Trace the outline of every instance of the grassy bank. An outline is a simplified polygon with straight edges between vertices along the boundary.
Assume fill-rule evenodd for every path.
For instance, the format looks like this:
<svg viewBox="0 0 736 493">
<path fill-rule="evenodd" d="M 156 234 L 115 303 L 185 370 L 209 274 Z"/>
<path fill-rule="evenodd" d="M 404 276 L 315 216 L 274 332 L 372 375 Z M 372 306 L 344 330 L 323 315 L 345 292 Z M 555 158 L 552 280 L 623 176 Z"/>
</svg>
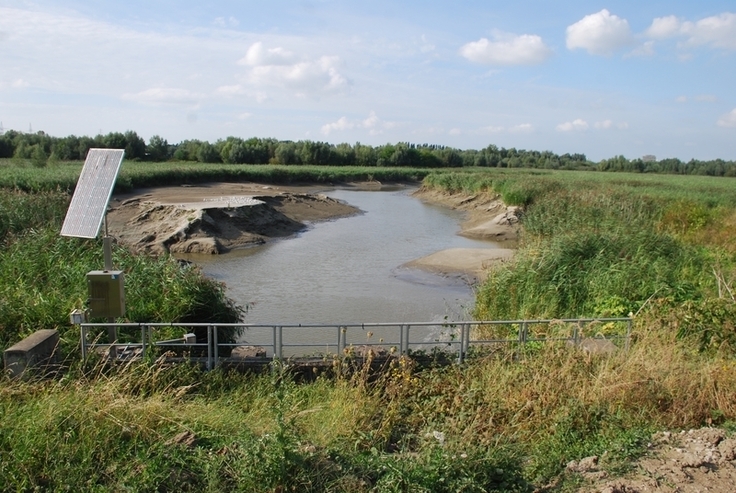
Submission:
<svg viewBox="0 0 736 493">
<path fill-rule="evenodd" d="M 562 172 L 531 172 L 508 170 L 503 173 L 478 175 L 473 173 L 433 175 L 425 179 L 425 186 L 471 194 L 484 193 L 497 194 L 509 204 L 523 206 L 523 238 L 514 262 L 495 270 L 477 293 L 476 316 L 481 319 L 550 318 L 566 316 L 618 316 L 646 311 L 648 306 L 663 303 L 675 310 L 711 311 L 719 321 L 711 332 L 718 335 L 714 345 L 729 338 L 728 318 L 733 312 L 733 280 L 736 275 L 736 247 L 733 238 L 733 227 L 736 222 L 736 180 L 690 177 Z"/>
<path fill-rule="evenodd" d="M 188 367 L 167 368 L 150 364 L 130 366 L 113 373 L 94 368 L 53 383 L 5 383 L 0 390 L 0 489 L 7 491 L 34 489 L 92 491 L 120 490 L 163 491 L 530 491 L 560 477 L 569 492 L 580 480 L 563 470 L 568 461 L 598 454 L 603 468 L 613 474 L 627 472 L 631 459 L 644 452 L 652 431 L 719 423 L 735 415 L 736 374 L 732 357 L 714 356 L 705 359 L 671 333 L 674 320 L 650 320 L 638 328 L 639 340 L 630 352 L 603 358 L 586 358 L 562 346 L 539 347 L 533 354 L 503 353 L 458 367 L 418 370 L 410 360 L 401 360 L 379 378 L 368 378 L 367 373 L 336 372 L 311 383 L 296 383 L 285 368 L 275 367 L 266 376 L 207 373 Z"/>
<path fill-rule="evenodd" d="M 564 469 L 568 461 L 598 454 L 603 468 L 613 474 L 626 471 L 631 459 L 644 452 L 652 431 L 714 424 L 728 426 L 736 419 L 736 381 L 733 286 L 735 271 L 736 180 L 687 177 L 508 170 L 466 169 L 459 173 L 436 172 L 425 177 L 424 185 L 454 192 L 499 194 L 507 203 L 522 205 L 524 233 L 516 261 L 495 271 L 478 291 L 477 316 L 484 318 L 551 317 L 636 313 L 632 349 L 607 356 L 587 356 L 562 345 L 535 346 L 525 351 L 511 348 L 477 356 L 461 367 L 419 368 L 409 359 L 397 360 L 379 376 L 337 362 L 331 371 L 308 382 L 297 381 L 286 366 L 274 365 L 266 375 L 239 375 L 180 366 L 174 368 L 150 361 L 114 369 L 72 362 L 69 374 L 55 381 L 21 383 L 2 380 L 0 391 L 0 491 L 116 491 L 529 491 L 558 480 L 558 491 L 572 491 L 581 479 Z M 0 200 L 0 338 L 4 346 L 35 328 L 61 328 L 72 355 L 77 334 L 67 327 L 66 314 L 85 297 L 84 274 L 102 263 L 102 247 L 96 242 L 57 237 L 70 195 L 52 167 L 34 170 L 32 193 L 4 190 Z M 238 314 L 218 285 L 170 260 L 135 257 L 116 247 L 115 262 L 126 270 L 130 317 L 189 320 L 193 317 L 223 321 Z M 208 165 L 193 165 L 190 175 L 158 169 L 145 181 L 146 171 L 161 164 L 144 164 L 134 181 L 144 186 L 156 185 L 164 171 L 183 180 L 212 176 Z M 335 182 L 351 179 L 408 179 L 334 174 L 335 168 L 314 168 L 314 174 L 289 175 L 281 180 Z M 12 173 L 0 168 L 0 182 L 17 187 L 4 179 Z"/>
</svg>

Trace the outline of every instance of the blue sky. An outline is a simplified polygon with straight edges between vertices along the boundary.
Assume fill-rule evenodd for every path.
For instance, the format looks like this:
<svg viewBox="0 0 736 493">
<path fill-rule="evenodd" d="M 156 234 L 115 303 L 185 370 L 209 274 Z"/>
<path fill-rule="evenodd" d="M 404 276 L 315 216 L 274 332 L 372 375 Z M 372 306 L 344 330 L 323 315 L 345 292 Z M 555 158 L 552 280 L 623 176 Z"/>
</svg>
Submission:
<svg viewBox="0 0 736 493">
<path fill-rule="evenodd" d="M 684 159 L 736 159 L 736 5 L 731 1 L 581 1 L 553 2 L 545 0 L 440 2 L 436 1 L 209 1 L 16 1 L 0 0 L 0 121 L 4 129 L 43 131 L 55 136 L 80 135 L 136 130 L 145 140 L 157 134 L 175 143 L 185 139 L 215 140 L 229 136 L 376 144 L 400 142 L 426 143 L 479 149 L 493 143 L 499 147 L 584 153 L 595 161 L 621 154 L 631 159 L 647 154 Z"/>
</svg>

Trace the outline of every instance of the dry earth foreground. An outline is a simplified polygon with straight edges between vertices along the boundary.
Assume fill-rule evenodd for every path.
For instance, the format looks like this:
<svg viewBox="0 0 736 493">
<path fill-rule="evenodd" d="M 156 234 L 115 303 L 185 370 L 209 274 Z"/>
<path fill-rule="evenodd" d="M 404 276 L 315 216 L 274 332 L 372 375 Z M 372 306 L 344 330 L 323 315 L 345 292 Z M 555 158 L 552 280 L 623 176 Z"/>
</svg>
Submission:
<svg viewBox="0 0 736 493">
<path fill-rule="evenodd" d="M 729 438 L 724 429 L 712 428 L 702 428 L 695 430 L 683 431 L 679 433 L 661 432 L 655 434 L 648 445 L 648 453 L 633 465 L 633 472 L 625 478 L 613 479 L 607 478 L 606 473 L 598 468 L 598 457 L 590 457 L 577 461 L 570 462 L 566 467 L 569 472 L 580 474 L 588 485 L 580 489 L 584 492 L 617 493 L 701 493 L 705 492 L 732 493 L 736 491 L 736 438 Z M 556 485 L 549 485 L 544 491 L 554 491 Z"/>
<path fill-rule="evenodd" d="M 220 254 L 235 249 L 258 245 L 277 238 L 287 238 L 307 228 L 309 223 L 339 218 L 361 213 L 359 209 L 321 194 L 332 186 L 281 186 L 250 183 L 214 183 L 205 185 L 161 187 L 137 190 L 132 193 L 117 195 L 112 198 L 107 219 L 110 235 L 136 251 L 155 254 L 166 252 L 179 253 Z M 513 246 L 518 234 L 518 210 L 514 207 L 507 207 L 499 200 L 485 196 L 461 197 L 423 190 L 414 193 L 421 199 L 465 211 L 467 217 L 459 234 Z M 407 266 L 441 274 L 464 273 L 472 280 L 482 279 L 486 270 L 495 263 L 512 257 L 513 248 L 447 249 L 411 262 Z M 355 190 L 380 190 L 382 185 L 376 182 L 344 185 Z"/>
</svg>

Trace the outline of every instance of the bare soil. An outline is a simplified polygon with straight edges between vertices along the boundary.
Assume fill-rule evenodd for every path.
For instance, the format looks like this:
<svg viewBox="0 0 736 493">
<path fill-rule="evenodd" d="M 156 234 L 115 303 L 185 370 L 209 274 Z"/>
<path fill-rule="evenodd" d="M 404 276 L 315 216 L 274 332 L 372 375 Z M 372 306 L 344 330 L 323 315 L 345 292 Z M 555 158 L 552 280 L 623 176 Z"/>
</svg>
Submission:
<svg viewBox="0 0 736 493">
<path fill-rule="evenodd" d="M 156 254 L 168 251 L 174 253 L 224 253 L 234 249 L 261 244 L 273 239 L 291 236 L 308 227 L 309 223 L 333 219 L 360 213 L 359 209 L 320 194 L 317 187 L 300 186 L 273 186 L 250 183 L 217 183 L 208 185 L 160 187 L 137 190 L 131 193 L 114 196 L 110 203 L 111 209 L 107 216 L 109 233 L 119 241 L 137 251 Z"/>
<path fill-rule="evenodd" d="M 465 212 L 465 219 L 461 226 L 460 235 L 472 238 L 492 241 L 504 248 L 454 248 L 440 251 L 405 264 L 407 266 L 442 274 L 447 274 L 460 272 L 469 276 L 474 281 L 483 281 L 490 269 L 513 258 L 521 227 L 519 220 L 520 211 L 518 207 L 506 206 L 497 196 L 486 194 L 467 195 L 463 194 L 454 194 L 421 188 L 413 195 L 424 201 Z"/>
<path fill-rule="evenodd" d="M 729 436 L 723 429 L 706 427 L 677 433 L 661 432 L 655 434 L 648 445 L 648 452 L 639 460 L 634 463 L 630 474 L 623 478 L 611 479 L 600 464 L 605 462 L 605 458 L 591 457 L 569 463 L 566 469 L 571 473 L 580 475 L 585 485 L 579 491 L 583 492 L 618 493 L 692 493 L 700 492 L 733 493 L 736 489 L 736 439 Z M 554 484 L 540 491 L 555 491 Z"/>
</svg>

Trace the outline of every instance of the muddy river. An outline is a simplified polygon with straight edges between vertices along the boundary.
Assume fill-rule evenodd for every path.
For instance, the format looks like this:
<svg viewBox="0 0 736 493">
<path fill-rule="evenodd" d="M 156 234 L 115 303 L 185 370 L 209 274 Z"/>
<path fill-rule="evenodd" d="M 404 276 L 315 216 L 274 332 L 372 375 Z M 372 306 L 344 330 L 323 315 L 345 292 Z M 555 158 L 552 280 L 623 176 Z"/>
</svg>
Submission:
<svg viewBox="0 0 736 493">
<path fill-rule="evenodd" d="M 461 276 L 441 276 L 401 266 L 407 262 L 446 248 L 490 248 L 493 243 L 465 238 L 457 235 L 462 216 L 459 212 L 427 204 L 410 196 L 411 190 L 389 191 L 333 190 L 325 194 L 360 208 L 363 214 L 314 224 L 296 237 L 272 242 L 262 246 L 236 251 L 225 255 L 188 257 L 202 267 L 207 275 L 224 282 L 229 296 L 249 310 L 244 321 L 251 323 L 283 324 L 300 323 L 346 323 L 432 321 L 465 319 L 473 301 L 472 289 Z"/>
</svg>

